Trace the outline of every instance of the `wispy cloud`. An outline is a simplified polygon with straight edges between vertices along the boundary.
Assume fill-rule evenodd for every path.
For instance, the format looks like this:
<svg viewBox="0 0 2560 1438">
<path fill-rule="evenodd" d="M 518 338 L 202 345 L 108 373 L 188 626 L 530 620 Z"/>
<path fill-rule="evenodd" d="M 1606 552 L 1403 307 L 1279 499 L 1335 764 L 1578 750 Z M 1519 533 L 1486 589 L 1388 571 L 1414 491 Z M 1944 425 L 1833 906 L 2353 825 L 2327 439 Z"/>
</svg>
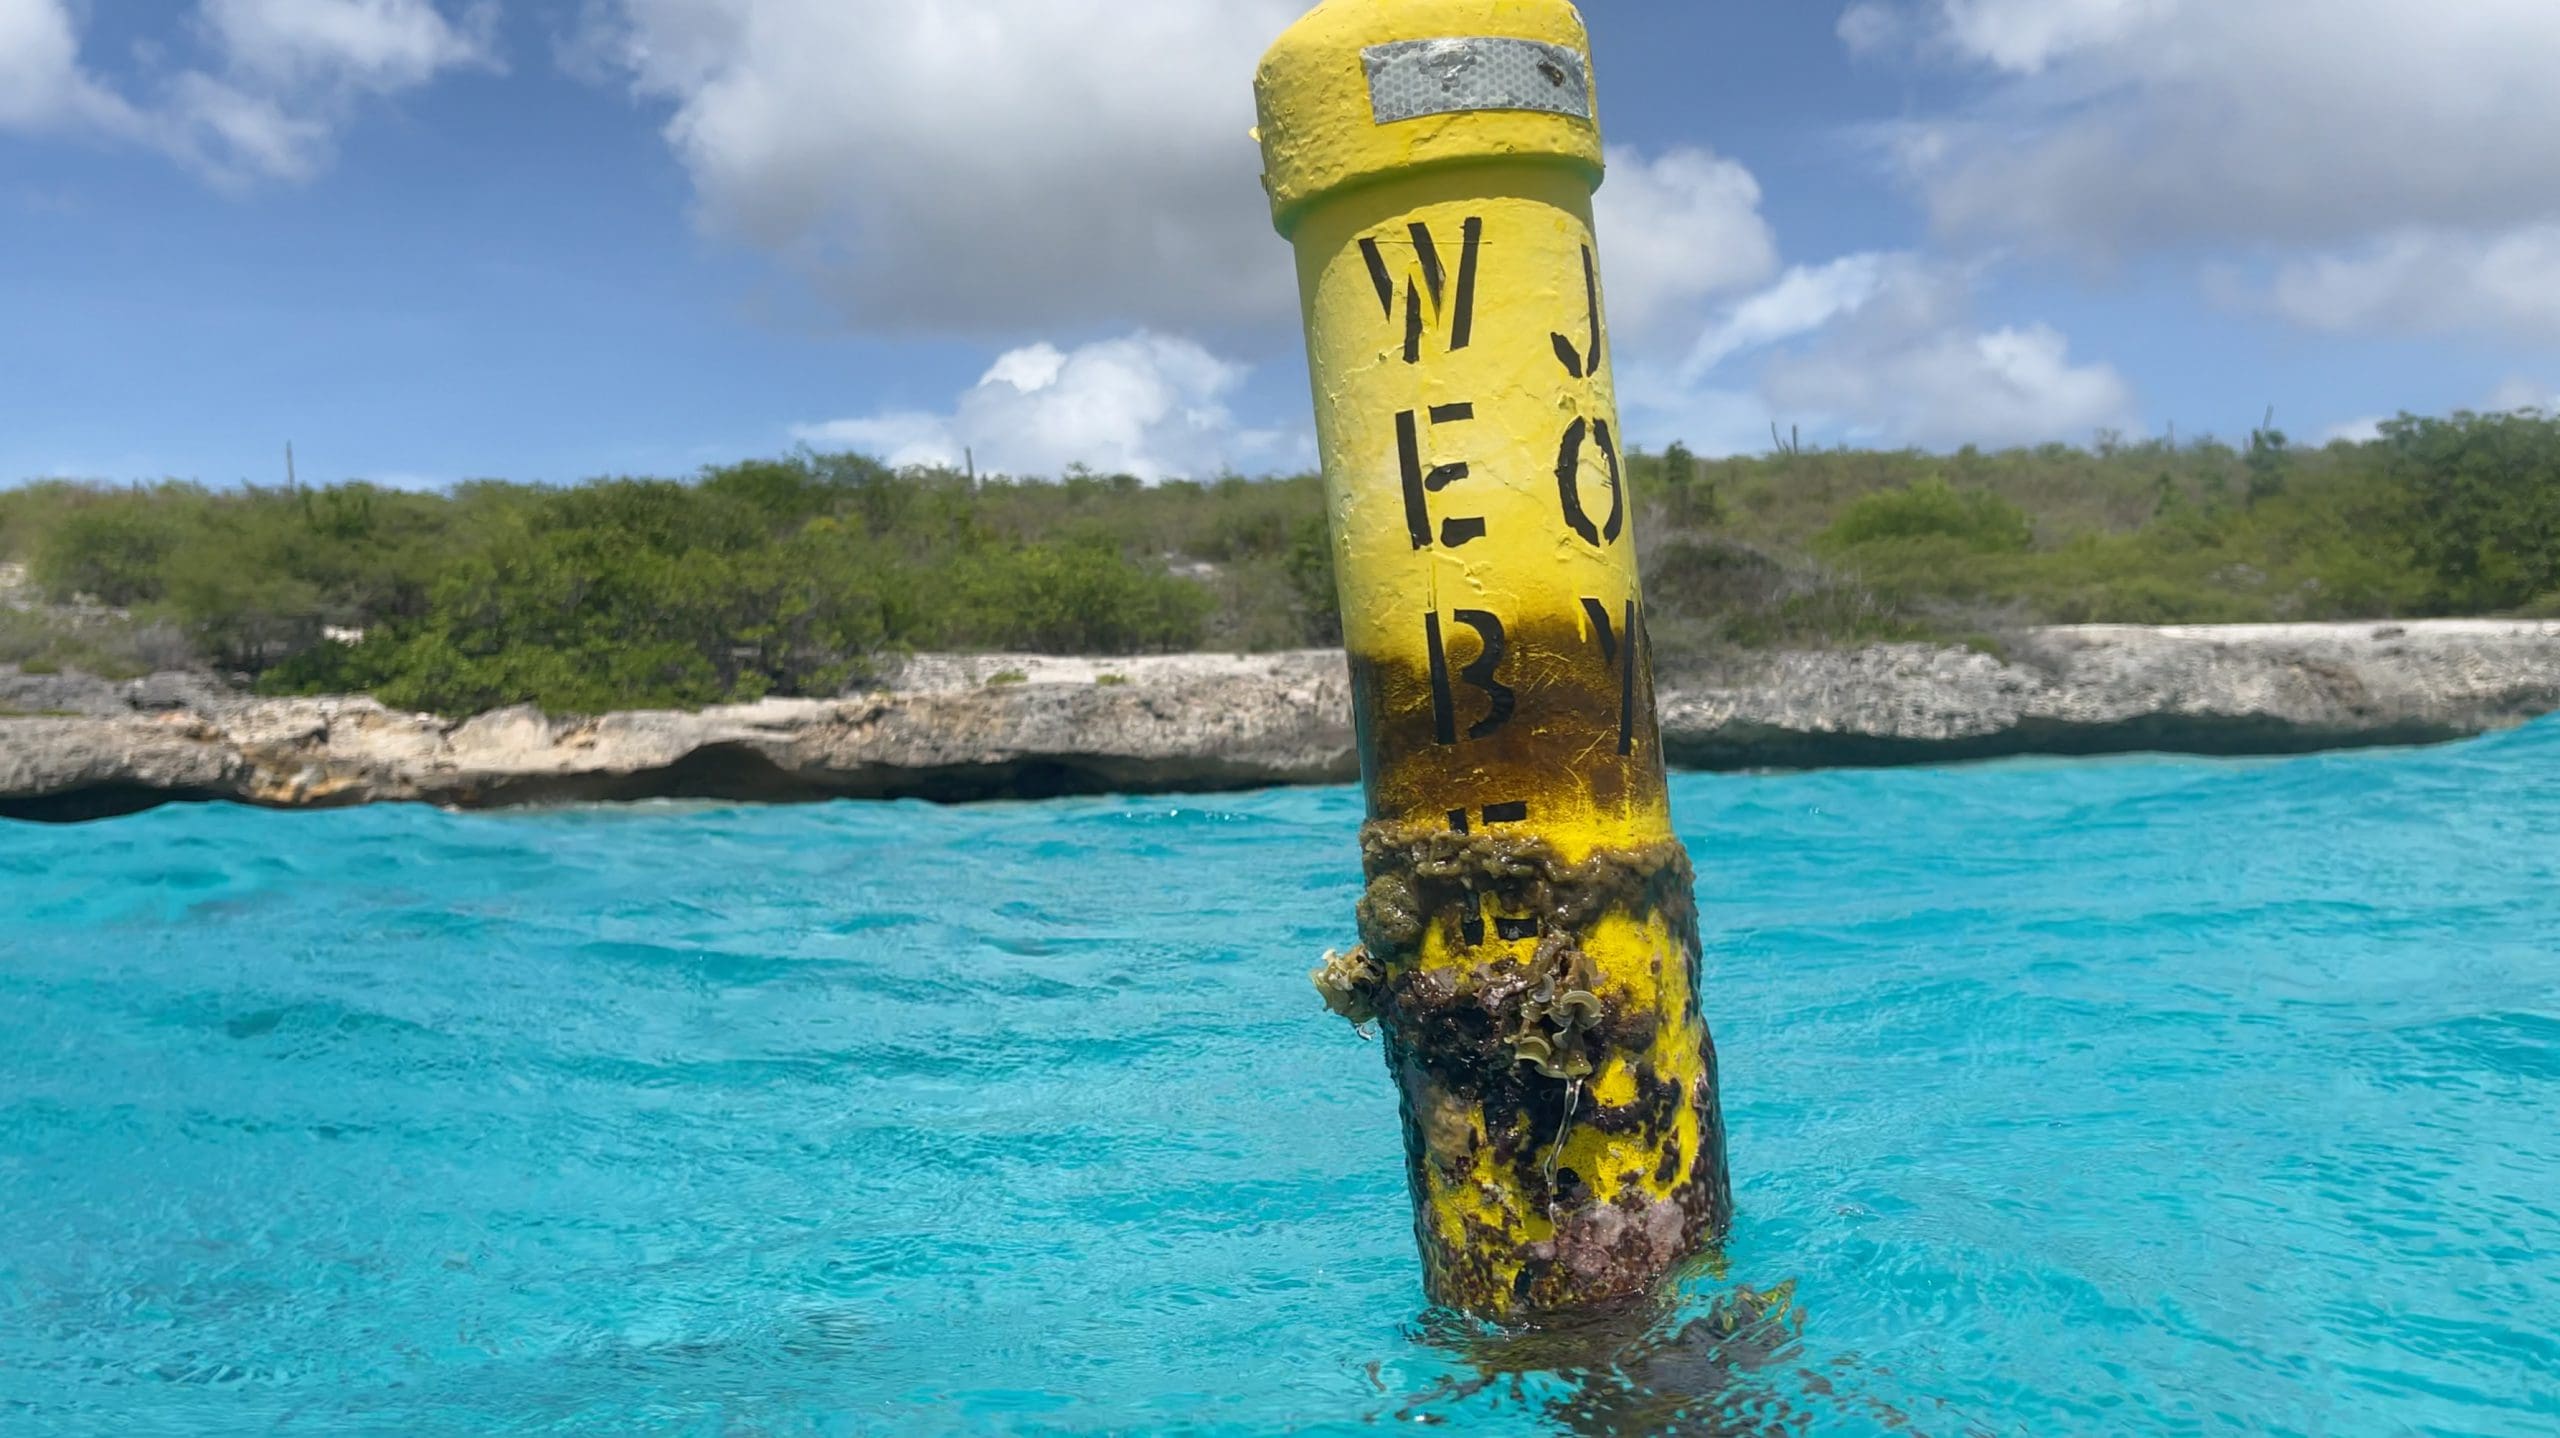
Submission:
<svg viewBox="0 0 2560 1438">
<path fill-rule="evenodd" d="M 82 59 L 77 13 L 65 0 L 0 0 L 0 130 L 86 134 L 161 150 L 216 184 L 235 187 L 268 180 L 305 181 L 327 166 L 340 131 L 363 100 L 416 88 L 455 68 L 496 68 L 494 4 L 482 3 L 451 15 L 426 0 L 200 0 L 190 24 L 173 29 L 169 39 L 200 39 L 206 63 L 177 70 L 144 95 L 126 95 L 102 80 Z"/>
</svg>

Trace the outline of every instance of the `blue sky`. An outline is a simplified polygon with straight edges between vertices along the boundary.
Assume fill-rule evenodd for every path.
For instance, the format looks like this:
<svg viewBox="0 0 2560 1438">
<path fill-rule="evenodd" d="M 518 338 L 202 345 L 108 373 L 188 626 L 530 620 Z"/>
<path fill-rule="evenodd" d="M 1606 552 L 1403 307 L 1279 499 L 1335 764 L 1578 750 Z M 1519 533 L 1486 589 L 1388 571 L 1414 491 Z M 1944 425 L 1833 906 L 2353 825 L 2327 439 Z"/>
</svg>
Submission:
<svg viewBox="0 0 2560 1438">
<path fill-rule="evenodd" d="M 0 0 L 0 475 L 277 480 L 291 440 L 305 481 L 670 473 L 810 443 L 1039 474 L 1077 460 L 1154 476 L 1303 467 L 1311 454 L 1286 250 L 1264 221 L 1249 142 L 1251 63 L 1302 0 Z M 2560 9 L 2543 0 L 2331 0 L 1593 0 L 1587 6 L 1613 164 L 1599 214 L 1629 434 L 1647 447 L 1760 448 L 1774 419 L 1815 440 L 1944 448 L 2160 432 L 2241 434 L 2267 410 L 2312 441 L 2391 413 L 2546 404 L 2560 366 Z"/>
</svg>

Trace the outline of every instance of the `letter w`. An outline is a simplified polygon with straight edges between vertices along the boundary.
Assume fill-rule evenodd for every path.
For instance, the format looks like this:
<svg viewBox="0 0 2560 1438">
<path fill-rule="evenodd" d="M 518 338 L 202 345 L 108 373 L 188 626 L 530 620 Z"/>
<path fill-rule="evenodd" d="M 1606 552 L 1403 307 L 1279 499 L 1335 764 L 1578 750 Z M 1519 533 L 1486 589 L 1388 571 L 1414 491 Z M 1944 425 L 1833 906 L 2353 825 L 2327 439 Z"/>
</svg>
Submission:
<svg viewBox="0 0 2560 1438">
<path fill-rule="evenodd" d="M 1450 352 L 1467 348 L 1471 341 L 1478 264 L 1483 232 L 1482 218 L 1471 217 L 1464 220 L 1454 296 L 1448 295 L 1449 277 L 1439 247 L 1427 225 L 1417 220 L 1408 226 L 1419 274 L 1404 276 L 1404 360 L 1409 364 L 1419 364 L 1426 325 L 1425 296 L 1427 292 L 1431 315 L 1447 322 Z M 1384 314 L 1392 321 L 1398 301 L 1397 286 L 1377 239 L 1364 237 L 1358 242 Z"/>
</svg>

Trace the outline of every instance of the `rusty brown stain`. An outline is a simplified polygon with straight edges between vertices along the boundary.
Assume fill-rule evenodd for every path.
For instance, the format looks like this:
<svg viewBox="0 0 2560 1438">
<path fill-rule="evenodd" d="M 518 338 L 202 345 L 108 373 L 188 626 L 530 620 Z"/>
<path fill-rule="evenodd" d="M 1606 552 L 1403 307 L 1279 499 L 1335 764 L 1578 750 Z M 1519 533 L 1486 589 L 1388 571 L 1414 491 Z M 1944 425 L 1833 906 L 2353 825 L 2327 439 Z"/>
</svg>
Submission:
<svg viewBox="0 0 2560 1438">
<path fill-rule="evenodd" d="M 1536 815 L 1541 802 L 1609 813 L 1659 810 L 1668 803 L 1648 646 L 1636 641 L 1632 752 L 1620 754 L 1628 636 L 1618 635 L 1619 661 L 1609 661 L 1579 615 L 1505 618 L 1508 655 L 1496 677 L 1517 694 L 1517 709 L 1511 721 L 1485 737 L 1444 746 L 1436 742 L 1433 682 L 1428 669 L 1406 657 L 1388 658 L 1354 651 L 1350 656 L 1356 730 L 1371 819 L 1419 822 L 1447 812 L 1453 795 L 1474 796 L 1480 803 L 1527 801 Z M 1480 690 L 1455 682 L 1453 693 L 1460 731 L 1484 717 L 1488 704 Z M 1452 675 L 1481 655 L 1481 640 L 1460 625 L 1447 638 Z"/>
</svg>

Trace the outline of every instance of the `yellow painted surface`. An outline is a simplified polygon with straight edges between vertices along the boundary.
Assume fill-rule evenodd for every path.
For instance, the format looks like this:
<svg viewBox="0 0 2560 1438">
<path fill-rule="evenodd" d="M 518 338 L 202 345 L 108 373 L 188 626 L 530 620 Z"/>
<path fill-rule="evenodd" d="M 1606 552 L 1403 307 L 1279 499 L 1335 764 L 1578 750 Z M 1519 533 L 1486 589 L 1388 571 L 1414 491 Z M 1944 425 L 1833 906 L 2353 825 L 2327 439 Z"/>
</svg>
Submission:
<svg viewBox="0 0 2560 1438">
<path fill-rule="evenodd" d="M 1479 110 L 1378 124 L 1361 51 L 1386 41 L 1484 36 L 1530 39 L 1589 51 L 1580 17 L 1564 0 L 1329 0 L 1279 41 L 1259 75 L 1260 133 L 1276 222 L 1296 251 L 1371 820 L 1541 838 L 1570 862 L 1672 840 L 1649 665 L 1590 203 L 1602 169 L 1597 122 L 1543 113 Z M 1723 1186 L 1720 1132 L 1702 1157 L 1699 1119 L 1689 1111 L 1652 1143 L 1581 1120 L 1637 1096 L 1633 1065 L 1712 1094 L 1711 1055 L 1690 982 L 1695 958 L 1662 915 L 1611 912 L 1580 937 L 1610 1007 L 1661 1015 L 1650 1052 L 1605 1056 L 1568 1133 L 1517 1136 L 1585 1180 L 1597 1203 L 1680 1194 L 1709 1162 Z M 1533 1246 L 1554 1238 L 1558 1221 L 1495 1156 L 1485 1116 L 1406 1080 L 1418 1163 L 1417 1211 L 1425 1233 L 1478 1259 L 1463 1276 L 1424 1253 L 1435 1298 L 1480 1313 L 1571 1304 L 1585 1294 L 1514 1291 Z M 1476 936 L 1436 924 L 1410 963 L 1466 973 L 1507 956 L 1526 963 L 1538 939 L 1499 939 L 1490 910 Z"/>
<path fill-rule="evenodd" d="M 1588 35 L 1575 7 L 1559 0 L 1330 0 L 1312 10 L 1275 43 L 1262 62 L 1256 83 L 1266 183 L 1281 232 L 1291 237 L 1308 203 L 1343 187 L 1384 180 L 1403 181 L 1431 167 L 1516 155 L 1566 165 L 1585 175 L 1584 190 L 1597 186 L 1603 166 L 1598 124 L 1564 116 L 1515 111 L 1481 111 L 1376 125 L 1361 53 L 1370 46 L 1402 40 L 1487 36 L 1543 41 L 1588 54 Z"/>
<path fill-rule="evenodd" d="M 1592 249 L 1588 190 L 1571 170 L 1506 160 L 1355 191 L 1310 212 L 1299 232 L 1299 254 L 1348 648 L 1378 672 L 1362 676 L 1378 705 L 1369 731 L 1373 818 L 1412 822 L 1519 801 L 1532 803 L 1537 830 L 1577 858 L 1599 845 L 1646 842 L 1669 834 L 1640 635 L 1624 632 L 1639 591 L 1604 330 L 1601 367 L 1577 379 L 1557 349 L 1557 336 L 1579 355 L 1595 332 L 1582 261 Z M 1469 225 L 1478 226 L 1472 308 L 1465 348 L 1451 348 Z M 1448 302 L 1431 305 L 1413 227 L 1433 237 Z M 1405 361 L 1410 299 L 1425 311 L 1418 363 Z M 1487 616 L 1500 627 L 1499 665 L 1470 676 L 1488 648 Z M 1381 305 L 1370 253 L 1384 260 L 1394 300 Z M 1570 484 L 1557 473 L 1570 438 L 1580 436 Z M 1638 667 L 1631 702 L 1623 666 Z M 1512 695 L 1505 717 L 1493 684 Z"/>
</svg>

